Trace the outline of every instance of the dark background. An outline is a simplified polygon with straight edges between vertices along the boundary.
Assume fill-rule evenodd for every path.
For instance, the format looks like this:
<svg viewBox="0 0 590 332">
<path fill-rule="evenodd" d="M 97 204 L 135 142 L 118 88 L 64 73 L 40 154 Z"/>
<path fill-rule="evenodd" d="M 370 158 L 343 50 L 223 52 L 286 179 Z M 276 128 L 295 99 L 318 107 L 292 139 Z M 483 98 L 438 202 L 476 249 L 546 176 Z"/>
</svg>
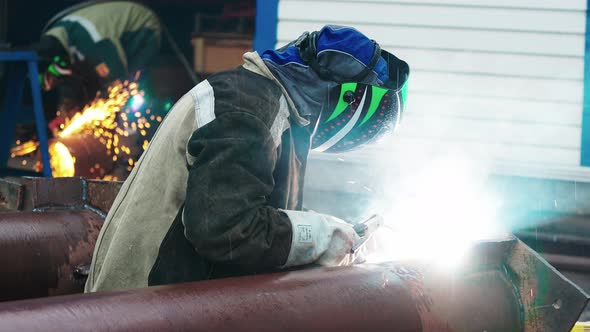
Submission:
<svg viewBox="0 0 590 332">
<path fill-rule="evenodd" d="M 197 33 L 208 32 L 238 33 L 253 36 L 256 0 L 227 0 L 223 1 L 205 0 L 142 0 L 137 2 L 145 5 L 153 10 L 167 29 L 191 67 L 193 63 L 193 47 L 190 38 Z M 38 41 L 42 30 L 48 21 L 66 8 L 89 1 L 62 0 L 38 1 L 0 0 L 0 47 L 26 48 Z M 150 66 L 149 74 L 152 78 L 152 91 L 155 97 L 173 102 L 191 88 L 194 84 L 179 60 L 167 39 L 163 37 L 159 56 Z M 43 96 L 44 109 L 49 120 L 55 113 L 57 99 L 56 92 L 45 92 Z M 0 62 L 0 119 L 2 114 L 2 107 L 6 85 L 11 83 L 5 79 L 5 65 Z M 20 123 L 32 123 L 32 112 L 21 112 L 17 118 Z M 25 88 L 23 101 L 25 105 L 30 104 L 30 90 Z"/>
<path fill-rule="evenodd" d="M 236 26 L 235 22 L 241 17 L 252 20 L 254 16 L 255 0 L 238 1 L 234 0 L 219 1 L 207 0 L 142 0 L 137 2 L 147 5 L 158 15 L 163 23 L 169 30 L 186 57 L 190 59 L 192 55 L 191 36 L 197 29 L 197 15 L 213 16 L 211 20 L 201 20 L 202 24 L 201 29 L 207 31 L 217 31 L 232 32 Z M 0 42 L 7 42 L 15 46 L 27 46 L 37 41 L 44 26 L 53 16 L 70 6 L 81 3 L 86 1 L 63 0 L 35 1 L 0 0 Z M 247 24 L 246 33 L 252 33 L 253 28 L 252 24 Z M 171 52 L 168 47 L 164 47 L 163 53 Z"/>
</svg>

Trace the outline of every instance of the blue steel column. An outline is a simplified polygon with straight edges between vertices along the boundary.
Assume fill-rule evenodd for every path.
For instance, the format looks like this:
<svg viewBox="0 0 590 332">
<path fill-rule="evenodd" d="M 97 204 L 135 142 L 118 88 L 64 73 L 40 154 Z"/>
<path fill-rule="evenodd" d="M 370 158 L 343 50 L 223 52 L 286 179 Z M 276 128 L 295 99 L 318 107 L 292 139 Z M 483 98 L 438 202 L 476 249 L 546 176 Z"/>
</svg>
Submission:
<svg viewBox="0 0 590 332">
<path fill-rule="evenodd" d="M 44 115 L 42 101 L 40 84 L 38 80 L 38 72 L 36 59 L 34 60 L 28 61 L 28 68 L 32 92 L 33 106 L 36 121 L 36 125 L 39 138 L 39 148 L 41 152 L 41 159 L 43 167 L 43 175 L 50 178 L 52 174 L 48 149 L 48 141 L 46 121 Z"/>
<path fill-rule="evenodd" d="M 255 29 L 253 47 L 259 53 L 269 49 L 274 49 L 277 41 L 278 8 L 278 0 L 256 0 L 256 10 Z"/>
<path fill-rule="evenodd" d="M 41 92 L 38 80 L 37 57 L 36 53 L 31 51 L 0 51 L 0 62 L 6 62 L 13 63 L 9 68 L 8 85 L 4 105 L 3 114 L 0 125 L 0 167 L 5 166 L 8 158 L 11 145 L 11 141 L 14 137 L 16 122 L 16 118 L 21 103 L 24 84 L 28 72 L 32 94 L 33 106 L 38 136 L 40 144 L 41 156 L 43 166 L 43 175 L 48 177 L 52 176 L 49 160 L 47 129 L 43 109 Z"/>
<path fill-rule="evenodd" d="M 14 137 L 18 108 L 21 102 L 24 83 L 26 75 L 26 67 L 20 63 L 15 63 L 8 67 L 7 74 L 8 81 L 3 108 L 3 114 L 1 118 L 0 129 L 0 167 L 5 167 L 9 157 L 9 153 Z"/>
</svg>

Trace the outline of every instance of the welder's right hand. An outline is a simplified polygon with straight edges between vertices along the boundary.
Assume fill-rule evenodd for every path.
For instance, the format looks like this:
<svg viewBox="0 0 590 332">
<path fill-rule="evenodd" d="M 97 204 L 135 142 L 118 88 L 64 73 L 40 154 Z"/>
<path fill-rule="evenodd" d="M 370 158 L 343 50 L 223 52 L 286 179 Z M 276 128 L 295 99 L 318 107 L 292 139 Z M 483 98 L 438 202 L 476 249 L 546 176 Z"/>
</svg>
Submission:
<svg viewBox="0 0 590 332">
<path fill-rule="evenodd" d="M 292 227 L 292 240 L 291 247 L 287 261 L 283 268 L 308 264 L 315 263 L 326 266 L 336 266 L 348 264 L 352 261 L 349 256 L 352 248 L 360 239 L 352 225 L 347 223 L 340 219 L 335 217 L 310 211 L 301 211 L 281 210 L 289 217 Z"/>
</svg>

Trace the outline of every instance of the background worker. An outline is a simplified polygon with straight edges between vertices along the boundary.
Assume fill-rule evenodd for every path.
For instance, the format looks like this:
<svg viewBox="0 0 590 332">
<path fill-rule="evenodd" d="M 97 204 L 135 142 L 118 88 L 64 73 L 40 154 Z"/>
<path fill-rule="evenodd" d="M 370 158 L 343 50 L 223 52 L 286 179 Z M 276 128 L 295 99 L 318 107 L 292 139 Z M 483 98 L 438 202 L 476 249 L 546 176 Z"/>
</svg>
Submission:
<svg viewBox="0 0 590 332">
<path fill-rule="evenodd" d="M 92 1 L 67 8 L 49 21 L 43 31 L 41 39 L 35 47 L 39 55 L 40 77 L 42 89 L 48 91 L 59 88 L 62 110 L 74 112 L 94 98 L 97 92 L 105 88 L 116 79 L 123 80 L 136 71 L 145 68 L 158 54 L 161 38 L 161 25 L 157 16 L 149 9 L 141 4 L 125 1 Z"/>
<path fill-rule="evenodd" d="M 409 73 L 408 65 L 353 28 L 326 25 L 321 31 L 306 34 L 281 49 L 264 52 L 260 57 L 257 52 L 245 53 L 243 66 L 210 76 L 183 96 L 170 111 L 146 150 L 121 189 L 107 217 L 96 244 L 86 288 L 87 292 L 132 288 L 266 272 L 311 264 L 333 266 L 350 263 L 350 251 L 359 238 L 351 225 L 335 217 L 310 211 L 302 211 L 304 177 L 308 155 L 311 149 L 326 152 L 343 152 L 373 141 L 398 125 L 405 102 L 405 89 Z"/>
</svg>

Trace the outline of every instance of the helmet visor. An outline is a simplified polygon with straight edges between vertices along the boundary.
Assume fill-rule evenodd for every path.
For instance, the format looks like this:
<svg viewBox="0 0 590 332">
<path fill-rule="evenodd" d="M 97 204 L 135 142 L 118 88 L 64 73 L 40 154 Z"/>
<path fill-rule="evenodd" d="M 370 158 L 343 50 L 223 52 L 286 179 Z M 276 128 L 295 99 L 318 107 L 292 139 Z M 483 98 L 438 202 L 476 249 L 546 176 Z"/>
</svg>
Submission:
<svg viewBox="0 0 590 332">
<path fill-rule="evenodd" d="M 388 131 L 395 130 L 401 119 L 401 115 L 405 104 L 406 92 L 406 85 L 398 90 L 358 83 L 344 83 L 333 89 L 330 94 L 327 112 L 322 112 L 315 131 L 312 142 L 312 150 L 319 152 L 342 152 L 350 150 L 375 140 Z"/>
<path fill-rule="evenodd" d="M 328 95 L 328 99 L 321 112 L 312 141 L 312 150 L 319 152 L 331 152 L 338 153 L 353 149 L 376 140 L 385 133 L 396 129 L 399 124 L 406 102 L 409 73 L 409 66 L 404 61 L 385 51 L 381 51 L 381 56 L 387 64 L 387 78 L 383 84 L 376 85 L 354 82 L 343 83 L 333 88 Z"/>
</svg>

